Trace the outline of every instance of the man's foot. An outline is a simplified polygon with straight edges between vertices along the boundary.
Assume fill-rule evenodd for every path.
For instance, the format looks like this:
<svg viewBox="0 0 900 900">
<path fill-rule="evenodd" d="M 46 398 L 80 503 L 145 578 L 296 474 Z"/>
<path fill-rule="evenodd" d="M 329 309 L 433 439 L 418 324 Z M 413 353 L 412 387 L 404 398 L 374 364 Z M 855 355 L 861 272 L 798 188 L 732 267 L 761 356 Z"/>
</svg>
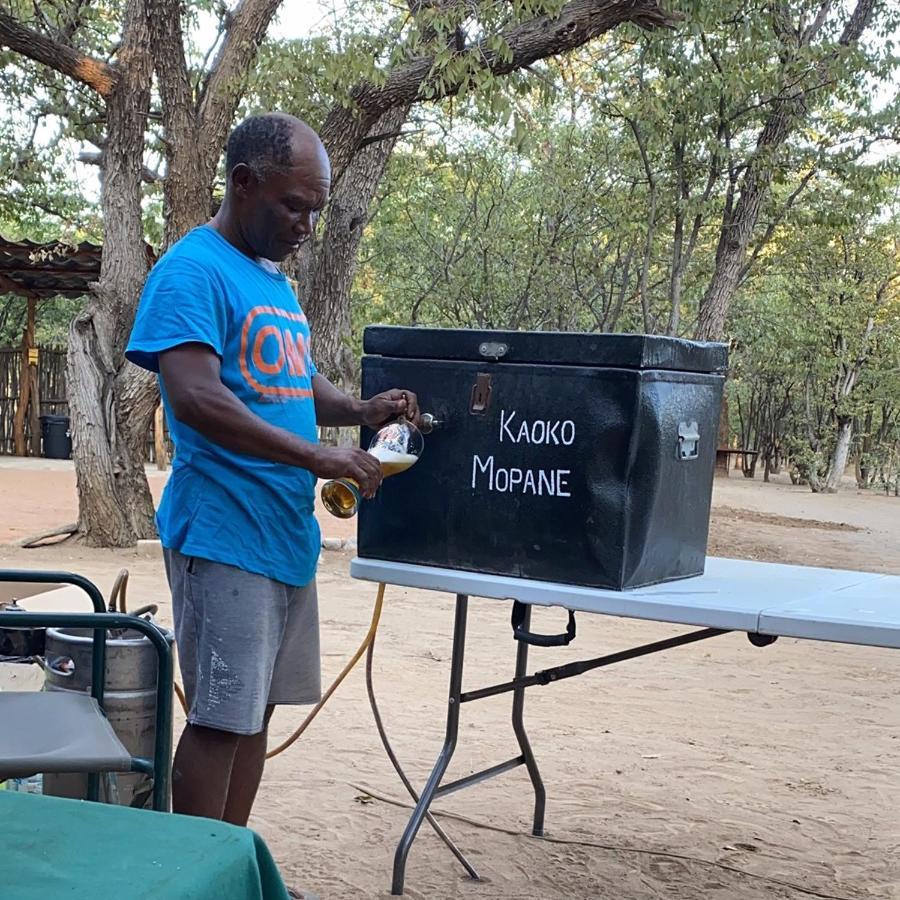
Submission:
<svg viewBox="0 0 900 900">
<path fill-rule="evenodd" d="M 288 888 L 288 896 L 297 900 L 319 900 L 318 896 L 312 893 L 293 888 Z"/>
</svg>

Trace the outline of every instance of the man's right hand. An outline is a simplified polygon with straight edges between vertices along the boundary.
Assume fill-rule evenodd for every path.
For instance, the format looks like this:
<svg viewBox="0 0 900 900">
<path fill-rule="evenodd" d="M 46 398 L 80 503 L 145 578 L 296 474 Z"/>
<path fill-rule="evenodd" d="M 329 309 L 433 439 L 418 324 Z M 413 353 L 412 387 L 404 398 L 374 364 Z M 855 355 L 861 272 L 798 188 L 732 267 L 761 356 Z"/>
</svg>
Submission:
<svg viewBox="0 0 900 900">
<path fill-rule="evenodd" d="M 374 497 L 382 480 L 382 472 L 379 462 L 374 456 L 359 448 L 334 448 L 318 446 L 310 470 L 319 478 L 327 479 L 338 478 L 351 478 L 359 485 L 362 496 L 367 499 Z"/>
</svg>

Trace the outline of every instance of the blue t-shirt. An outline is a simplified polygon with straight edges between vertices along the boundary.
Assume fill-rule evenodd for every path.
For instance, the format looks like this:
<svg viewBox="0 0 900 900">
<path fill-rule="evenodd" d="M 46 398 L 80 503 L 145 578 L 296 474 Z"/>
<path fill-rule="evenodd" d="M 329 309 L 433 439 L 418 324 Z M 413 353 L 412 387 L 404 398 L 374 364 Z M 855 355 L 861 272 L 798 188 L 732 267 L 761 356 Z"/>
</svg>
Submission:
<svg viewBox="0 0 900 900">
<path fill-rule="evenodd" d="M 144 287 L 126 357 L 138 366 L 158 373 L 158 353 L 186 343 L 206 344 L 221 358 L 221 380 L 254 414 L 311 442 L 318 441 L 312 383 L 316 370 L 309 355 L 309 325 L 285 276 L 250 259 L 209 226 L 195 228 L 172 247 L 153 268 Z M 320 550 L 320 531 L 314 515 L 315 476 L 307 470 L 229 451 L 176 420 L 161 384 L 164 407 L 176 451 L 171 474 L 156 516 L 162 545 L 188 555 L 224 563 L 295 586 L 305 585 L 313 579 Z"/>
</svg>

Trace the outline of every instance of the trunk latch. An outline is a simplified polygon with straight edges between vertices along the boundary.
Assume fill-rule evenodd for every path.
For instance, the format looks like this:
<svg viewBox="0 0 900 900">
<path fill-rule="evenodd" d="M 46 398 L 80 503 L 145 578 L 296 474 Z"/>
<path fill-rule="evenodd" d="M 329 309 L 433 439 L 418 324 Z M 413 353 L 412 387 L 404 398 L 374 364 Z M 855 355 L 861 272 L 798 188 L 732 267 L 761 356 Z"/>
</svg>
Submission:
<svg viewBox="0 0 900 900">
<path fill-rule="evenodd" d="M 481 415 L 485 414 L 488 408 L 492 389 L 491 384 L 491 375 L 486 373 L 478 373 L 476 377 L 476 381 L 472 389 L 470 405 L 470 412 L 474 415 Z"/>
<path fill-rule="evenodd" d="M 699 428 L 696 420 L 689 423 L 683 422 L 679 424 L 678 431 L 678 437 L 677 458 L 681 460 L 697 459 L 699 451 Z"/>
</svg>

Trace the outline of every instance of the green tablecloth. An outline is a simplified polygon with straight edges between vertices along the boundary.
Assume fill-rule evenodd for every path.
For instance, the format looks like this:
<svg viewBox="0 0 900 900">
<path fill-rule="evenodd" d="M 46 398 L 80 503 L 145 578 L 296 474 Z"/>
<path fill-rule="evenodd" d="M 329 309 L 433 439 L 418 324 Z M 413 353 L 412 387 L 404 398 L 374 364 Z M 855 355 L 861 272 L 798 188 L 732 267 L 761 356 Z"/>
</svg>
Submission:
<svg viewBox="0 0 900 900">
<path fill-rule="evenodd" d="M 202 900 L 289 900 L 286 888 L 264 841 L 250 830 L 210 820 L 64 799 L 0 791 L 0 897 L 12 900 L 134 900 L 138 898 Z"/>
</svg>

